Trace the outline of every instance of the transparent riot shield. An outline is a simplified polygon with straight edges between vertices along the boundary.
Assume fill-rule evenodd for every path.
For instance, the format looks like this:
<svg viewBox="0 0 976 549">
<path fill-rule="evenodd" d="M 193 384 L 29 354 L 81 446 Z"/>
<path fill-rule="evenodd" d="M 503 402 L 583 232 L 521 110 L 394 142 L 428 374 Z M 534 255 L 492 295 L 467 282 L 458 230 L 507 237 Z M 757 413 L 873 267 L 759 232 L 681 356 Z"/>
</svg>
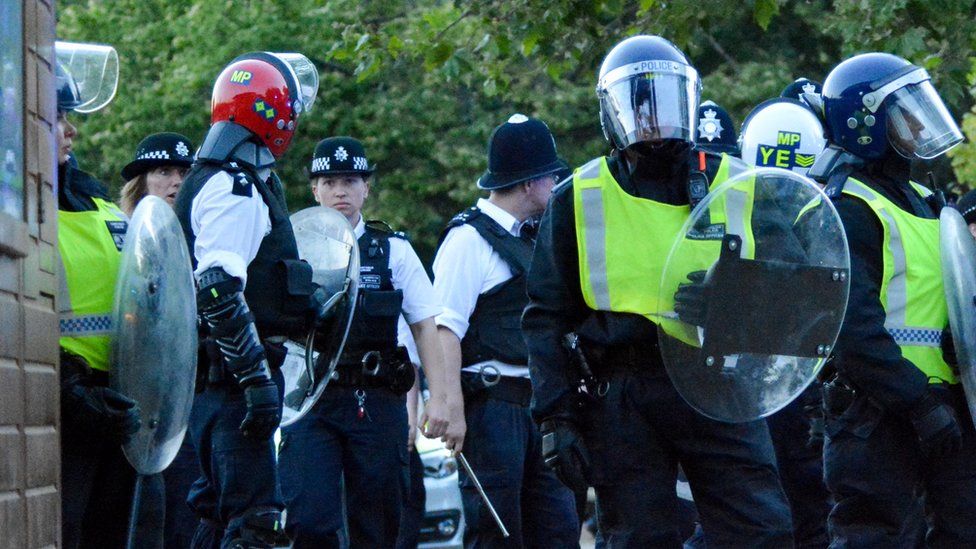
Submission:
<svg viewBox="0 0 976 549">
<path fill-rule="evenodd" d="M 940 217 L 940 248 L 944 287 L 948 308 L 949 318 L 958 366 L 958 374 L 963 386 L 972 418 L 976 423 L 976 245 L 961 214 L 953 208 L 943 208 Z"/>
<path fill-rule="evenodd" d="M 331 310 L 325 325 L 309 333 L 305 341 L 289 343 L 289 355 L 282 367 L 285 383 L 282 427 L 295 422 L 311 409 L 331 379 L 339 360 L 352 319 L 358 290 L 359 262 L 358 244 L 353 228 L 342 214 L 330 208 L 318 206 L 302 210 L 292 215 L 291 220 L 300 257 L 313 267 L 313 279 L 325 292 L 329 298 L 325 308 Z"/>
<path fill-rule="evenodd" d="M 841 327 L 848 297 L 850 260 L 843 226 L 831 202 L 810 179 L 787 170 L 764 168 L 745 172 L 714 188 L 692 212 L 671 248 L 660 285 L 658 323 L 660 348 L 669 377 L 682 397 L 701 414 L 725 422 L 746 422 L 770 415 L 799 395 L 815 377 L 827 359 Z"/>
<path fill-rule="evenodd" d="M 110 377 L 111 387 L 137 402 L 141 412 L 142 427 L 123 449 L 126 456 L 138 473 L 147 476 L 164 470 L 175 457 L 181 445 L 188 422 L 195 386 L 198 342 L 196 300 L 190 258 L 181 226 L 171 206 L 160 198 L 148 196 L 141 200 L 134 212 L 125 238 L 116 286 L 114 309 L 113 371 Z"/>
</svg>

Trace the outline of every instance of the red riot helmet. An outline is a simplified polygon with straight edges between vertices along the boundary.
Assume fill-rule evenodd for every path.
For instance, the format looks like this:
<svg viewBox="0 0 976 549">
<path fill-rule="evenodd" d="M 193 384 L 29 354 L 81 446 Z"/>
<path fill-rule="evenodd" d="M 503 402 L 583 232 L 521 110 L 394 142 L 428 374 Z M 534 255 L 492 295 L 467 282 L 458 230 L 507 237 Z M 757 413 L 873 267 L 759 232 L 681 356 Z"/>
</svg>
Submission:
<svg viewBox="0 0 976 549">
<path fill-rule="evenodd" d="M 316 96 L 318 85 L 318 73 L 314 66 L 305 56 L 295 53 L 252 52 L 238 57 L 225 67 L 216 80 L 212 96 L 212 124 L 228 121 L 239 125 L 254 133 L 276 158 L 280 158 L 289 147 L 300 115 L 311 108 Z"/>
</svg>

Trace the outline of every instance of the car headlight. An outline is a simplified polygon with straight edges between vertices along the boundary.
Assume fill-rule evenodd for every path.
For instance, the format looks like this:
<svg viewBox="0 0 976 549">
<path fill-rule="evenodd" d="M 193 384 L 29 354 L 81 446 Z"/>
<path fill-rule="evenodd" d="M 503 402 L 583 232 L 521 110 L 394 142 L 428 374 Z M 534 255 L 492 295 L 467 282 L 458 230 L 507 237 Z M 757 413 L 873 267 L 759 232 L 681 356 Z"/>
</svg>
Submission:
<svg viewBox="0 0 976 549">
<path fill-rule="evenodd" d="M 424 470 L 425 477 L 439 479 L 446 478 L 457 472 L 457 462 L 455 458 L 448 455 L 435 465 L 425 465 Z"/>
</svg>

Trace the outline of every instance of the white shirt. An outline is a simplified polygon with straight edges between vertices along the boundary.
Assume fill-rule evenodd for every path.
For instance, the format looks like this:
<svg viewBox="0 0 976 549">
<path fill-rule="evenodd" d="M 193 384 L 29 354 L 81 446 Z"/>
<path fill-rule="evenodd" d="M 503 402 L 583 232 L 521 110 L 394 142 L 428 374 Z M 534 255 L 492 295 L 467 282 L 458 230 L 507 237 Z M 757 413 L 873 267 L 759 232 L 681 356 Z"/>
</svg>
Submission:
<svg viewBox="0 0 976 549">
<path fill-rule="evenodd" d="M 389 265 L 391 272 L 391 281 L 394 289 L 399 289 L 403 291 L 402 313 L 407 323 L 414 324 L 423 320 L 440 314 L 442 310 L 430 280 L 418 256 L 408 241 L 401 238 L 389 237 L 390 250 Z M 361 215 L 354 229 L 357 240 L 365 234 L 365 224 Z"/>
<path fill-rule="evenodd" d="M 443 311 L 435 320 L 438 326 L 448 327 L 461 341 L 469 328 L 469 321 L 480 295 L 514 277 L 510 267 L 473 226 L 466 224 L 450 229 L 438 251 L 433 264 L 434 288 L 443 306 Z M 477 206 L 481 211 L 513 235 L 518 236 L 523 223 L 506 211 L 485 199 L 478 199 Z M 501 375 L 517 377 L 529 377 L 527 365 L 513 365 L 494 360 L 463 367 L 463 371 L 479 372 L 484 365 L 496 367 Z"/>
<path fill-rule="evenodd" d="M 198 275 L 212 267 L 220 267 L 231 276 L 240 278 L 246 287 L 247 267 L 255 257 L 263 239 L 272 230 L 269 209 L 255 185 L 250 185 L 250 196 L 233 195 L 234 177 L 243 178 L 243 174 L 233 176 L 224 170 L 214 174 L 203 186 L 191 203 L 191 229 L 195 235 L 194 256 L 197 260 L 197 267 L 194 274 Z"/>
</svg>

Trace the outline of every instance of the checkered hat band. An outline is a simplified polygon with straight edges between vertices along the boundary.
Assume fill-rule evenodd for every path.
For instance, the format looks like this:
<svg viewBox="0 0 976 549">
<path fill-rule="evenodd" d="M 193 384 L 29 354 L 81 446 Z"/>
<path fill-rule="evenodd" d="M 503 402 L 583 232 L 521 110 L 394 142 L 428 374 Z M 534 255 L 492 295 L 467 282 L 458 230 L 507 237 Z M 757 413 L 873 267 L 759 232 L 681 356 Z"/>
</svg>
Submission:
<svg viewBox="0 0 976 549">
<path fill-rule="evenodd" d="M 314 158 L 312 162 L 312 172 L 326 171 L 330 170 L 330 159 L 327 157 L 323 157 L 319 158 Z"/>
<path fill-rule="evenodd" d="M 169 153 L 163 149 L 159 151 L 150 151 L 141 153 L 137 156 L 136 160 L 152 159 L 169 160 L 170 158 Z"/>
<path fill-rule="evenodd" d="M 930 346 L 935 347 L 940 346 L 942 338 L 942 330 L 919 328 L 905 328 L 888 328 L 889 333 L 898 345 L 915 346 Z"/>
<path fill-rule="evenodd" d="M 69 317 L 59 319 L 59 326 L 61 335 L 69 337 L 78 336 L 85 336 L 108 335 L 112 332 L 113 321 L 111 315 L 88 315 Z"/>
</svg>

